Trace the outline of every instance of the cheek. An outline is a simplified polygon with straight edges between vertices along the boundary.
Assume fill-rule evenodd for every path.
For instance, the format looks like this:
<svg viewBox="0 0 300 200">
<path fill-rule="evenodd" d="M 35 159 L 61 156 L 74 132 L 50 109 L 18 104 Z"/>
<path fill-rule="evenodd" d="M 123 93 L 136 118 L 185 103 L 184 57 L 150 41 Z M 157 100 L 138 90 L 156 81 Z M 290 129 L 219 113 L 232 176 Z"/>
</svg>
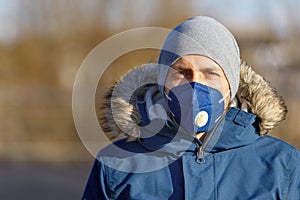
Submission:
<svg viewBox="0 0 300 200">
<path fill-rule="evenodd" d="M 165 92 L 168 94 L 171 89 L 182 84 L 182 80 L 181 79 L 177 79 L 175 80 L 171 78 L 168 78 L 167 76 L 164 87 L 165 88 Z"/>
<path fill-rule="evenodd" d="M 168 74 L 165 80 L 164 85 L 164 90 L 168 95 L 170 88 L 171 90 L 172 84 L 172 82 L 171 82 L 169 74 Z"/>
<path fill-rule="evenodd" d="M 164 87 L 165 89 L 165 91 L 168 95 L 171 88 L 172 89 L 174 86 L 173 87 L 174 83 L 173 84 L 170 80 L 166 79 Z"/>
<path fill-rule="evenodd" d="M 223 96 L 225 96 L 229 90 L 230 88 L 229 89 L 229 84 L 226 78 L 224 77 L 222 77 L 220 81 L 220 87 L 219 85 L 220 89 L 220 90 Z M 227 100 L 230 95 L 227 95 L 229 96 L 226 98 Z"/>
<path fill-rule="evenodd" d="M 230 88 L 229 89 L 229 85 L 226 79 L 225 81 L 224 79 L 223 83 L 224 87 L 223 88 L 222 94 L 223 96 L 227 95 L 227 96 L 224 101 L 225 110 L 227 110 L 228 107 L 230 102 L 231 96 L 231 92 L 229 92 L 228 96 L 227 94 L 228 92 Z"/>
<path fill-rule="evenodd" d="M 168 96 L 170 89 L 169 88 L 165 86 L 164 89 L 165 92 Z"/>
<path fill-rule="evenodd" d="M 225 111 L 228 110 L 229 105 L 230 103 L 231 95 L 227 95 L 229 96 L 225 99 L 224 104 L 224 109 Z"/>
</svg>

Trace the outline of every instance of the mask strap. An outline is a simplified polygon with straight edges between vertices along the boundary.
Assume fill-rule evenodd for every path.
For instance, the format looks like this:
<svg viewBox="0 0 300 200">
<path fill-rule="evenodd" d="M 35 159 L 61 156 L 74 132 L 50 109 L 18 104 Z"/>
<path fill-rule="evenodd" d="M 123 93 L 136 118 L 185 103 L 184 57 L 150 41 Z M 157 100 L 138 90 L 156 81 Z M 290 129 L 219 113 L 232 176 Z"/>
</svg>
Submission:
<svg viewBox="0 0 300 200">
<path fill-rule="evenodd" d="M 164 94 L 166 98 L 170 101 L 172 101 L 172 98 L 168 96 L 166 92 L 164 90 Z M 175 115 L 171 110 L 170 108 L 169 111 L 174 118 L 175 116 Z"/>
<path fill-rule="evenodd" d="M 172 101 L 172 98 L 169 97 L 165 91 L 164 90 L 164 94 L 169 101 Z"/>
<path fill-rule="evenodd" d="M 230 90 L 228 90 L 228 91 L 224 96 L 223 98 L 219 100 L 219 103 L 223 102 L 227 97 L 230 93 Z"/>
</svg>

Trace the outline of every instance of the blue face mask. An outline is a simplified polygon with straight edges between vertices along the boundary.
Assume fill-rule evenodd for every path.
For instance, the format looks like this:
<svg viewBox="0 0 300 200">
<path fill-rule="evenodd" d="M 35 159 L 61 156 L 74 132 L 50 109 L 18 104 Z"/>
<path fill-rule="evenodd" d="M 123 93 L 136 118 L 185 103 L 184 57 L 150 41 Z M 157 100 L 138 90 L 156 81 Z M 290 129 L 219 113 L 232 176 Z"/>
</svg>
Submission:
<svg viewBox="0 0 300 200">
<path fill-rule="evenodd" d="M 208 132 L 214 127 L 218 120 L 224 112 L 224 100 L 230 92 L 229 90 L 224 98 L 218 90 L 196 82 L 192 82 L 186 84 L 175 87 L 170 90 L 169 95 L 166 95 L 168 99 L 168 104 L 170 111 L 178 125 L 179 125 L 188 132 L 193 133 Z"/>
</svg>

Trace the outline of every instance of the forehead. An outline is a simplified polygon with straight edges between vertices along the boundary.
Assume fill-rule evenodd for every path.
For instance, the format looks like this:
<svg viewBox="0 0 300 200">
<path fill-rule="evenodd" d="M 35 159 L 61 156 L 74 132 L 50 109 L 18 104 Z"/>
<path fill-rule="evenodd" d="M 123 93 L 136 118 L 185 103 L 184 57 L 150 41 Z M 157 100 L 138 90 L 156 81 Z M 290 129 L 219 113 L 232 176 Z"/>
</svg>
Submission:
<svg viewBox="0 0 300 200">
<path fill-rule="evenodd" d="M 204 56 L 198 55 L 187 55 L 181 57 L 172 64 L 171 67 L 175 69 L 182 68 L 191 68 L 204 69 L 219 70 L 223 71 L 222 69 L 216 62 L 209 58 Z"/>
</svg>

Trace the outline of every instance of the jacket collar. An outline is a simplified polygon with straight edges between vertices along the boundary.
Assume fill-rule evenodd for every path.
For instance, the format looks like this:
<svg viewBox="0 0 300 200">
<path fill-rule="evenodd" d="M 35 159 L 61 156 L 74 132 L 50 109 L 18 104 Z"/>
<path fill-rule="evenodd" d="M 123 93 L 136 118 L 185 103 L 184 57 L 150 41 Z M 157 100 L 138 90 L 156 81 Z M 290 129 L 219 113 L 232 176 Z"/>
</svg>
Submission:
<svg viewBox="0 0 300 200">
<path fill-rule="evenodd" d="M 210 153 L 215 153 L 224 151 L 245 146 L 251 144 L 260 137 L 259 132 L 258 134 L 257 118 L 254 114 L 248 113 L 236 108 L 230 108 L 226 114 L 219 122 L 215 129 L 214 128 L 210 134 L 209 132 L 203 142 L 199 141 L 199 145 L 203 146 L 205 152 Z M 150 129 L 144 130 L 141 136 L 140 143 L 149 151 L 166 151 L 171 154 L 182 155 L 183 152 L 188 151 L 194 151 L 197 146 L 196 137 L 179 129 L 169 120 L 165 125 L 160 132 L 156 133 Z M 157 124 L 152 124 L 155 126 L 163 122 L 159 120 L 155 120 Z"/>
<path fill-rule="evenodd" d="M 257 116 L 247 112 L 241 110 L 237 108 L 230 108 L 230 109 L 222 120 L 218 124 L 211 134 L 210 136 L 208 133 L 208 139 L 204 138 L 205 147 L 204 151 L 211 152 L 218 152 L 222 151 L 236 148 L 248 145 L 252 143 L 260 137 Z"/>
</svg>

